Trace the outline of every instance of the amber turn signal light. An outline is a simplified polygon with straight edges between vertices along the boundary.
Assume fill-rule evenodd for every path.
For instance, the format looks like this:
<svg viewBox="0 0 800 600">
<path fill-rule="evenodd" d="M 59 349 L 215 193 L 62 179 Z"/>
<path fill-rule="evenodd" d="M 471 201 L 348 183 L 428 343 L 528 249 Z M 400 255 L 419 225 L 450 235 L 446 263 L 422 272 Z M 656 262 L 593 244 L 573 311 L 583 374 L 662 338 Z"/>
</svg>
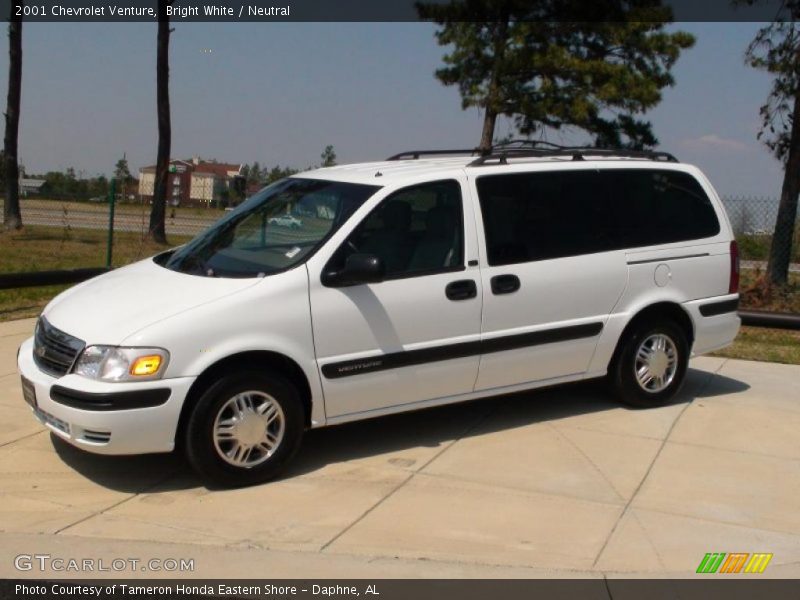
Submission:
<svg viewBox="0 0 800 600">
<path fill-rule="evenodd" d="M 158 355 L 150 355 L 137 358 L 132 364 L 129 371 L 132 376 L 148 376 L 157 373 L 162 363 L 162 357 Z"/>
</svg>

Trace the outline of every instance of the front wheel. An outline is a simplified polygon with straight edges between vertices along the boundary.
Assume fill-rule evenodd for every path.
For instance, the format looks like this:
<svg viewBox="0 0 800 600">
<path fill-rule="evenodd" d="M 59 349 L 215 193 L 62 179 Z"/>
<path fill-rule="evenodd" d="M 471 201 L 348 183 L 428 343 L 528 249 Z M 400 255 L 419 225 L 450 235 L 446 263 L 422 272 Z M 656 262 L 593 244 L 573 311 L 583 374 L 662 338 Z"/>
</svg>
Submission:
<svg viewBox="0 0 800 600">
<path fill-rule="evenodd" d="M 682 328 L 669 321 L 658 323 L 644 323 L 634 327 L 621 343 L 621 348 L 610 371 L 610 381 L 615 392 L 624 403 L 637 407 L 653 407 L 665 405 L 678 393 L 684 381 L 688 364 L 689 344 L 685 333 Z"/>
<path fill-rule="evenodd" d="M 231 486 L 249 485 L 266 481 L 277 476 L 298 449 L 304 430 L 304 414 L 299 394 L 291 383 L 277 374 L 254 372 L 243 372 L 223 377 L 208 388 L 200 397 L 193 409 L 186 428 L 185 448 L 189 462 L 204 480 L 216 485 Z"/>
</svg>

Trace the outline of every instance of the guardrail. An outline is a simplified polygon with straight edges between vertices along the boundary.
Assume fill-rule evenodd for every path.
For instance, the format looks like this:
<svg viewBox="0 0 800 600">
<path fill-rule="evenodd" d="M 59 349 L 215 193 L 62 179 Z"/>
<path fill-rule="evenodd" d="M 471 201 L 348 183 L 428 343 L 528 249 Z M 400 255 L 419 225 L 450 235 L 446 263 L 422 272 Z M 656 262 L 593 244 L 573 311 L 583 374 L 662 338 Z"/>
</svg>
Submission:
<svg viewBox="0 0 800 600">
<path fill-rule="evenodd" d="M 108 267 L 100 267 L 96 268 L 82 268 L 78 269 L 12 273 L 0 274 L 0 290 L 63 284 L 78 283 L 110 271 Z"/>
<path fill-rule="evenodd" d="M 743 325 L 754 327 L 772 328 L 794 330 L 800 330 L 800 314 L 778 313 L 774 313 L 759 311 L 740 310 L 738 313 L 742 321 Z"/>
</svg>

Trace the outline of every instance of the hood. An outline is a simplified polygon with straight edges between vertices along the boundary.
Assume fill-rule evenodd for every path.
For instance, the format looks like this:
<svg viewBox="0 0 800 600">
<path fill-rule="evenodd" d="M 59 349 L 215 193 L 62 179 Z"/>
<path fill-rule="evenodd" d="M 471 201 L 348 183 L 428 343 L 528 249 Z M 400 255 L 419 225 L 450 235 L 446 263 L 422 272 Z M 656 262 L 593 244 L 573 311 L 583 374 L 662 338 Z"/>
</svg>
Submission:
<svg viewBox="0 0 800 600">
<path fill-rule="evenodd" d="M 57 296 L 42 313 L 53 326 L 90 344 L 119 345 L 123 340 L 142 328 L 192 308 L 238 292 L 254 285 L 262 280 L 257 278 L 235 279 L 206 277 L 184 274 L 161 267 L 150 258 L 140 262 L 115 270 L 82 283 Z"/>
</svg>

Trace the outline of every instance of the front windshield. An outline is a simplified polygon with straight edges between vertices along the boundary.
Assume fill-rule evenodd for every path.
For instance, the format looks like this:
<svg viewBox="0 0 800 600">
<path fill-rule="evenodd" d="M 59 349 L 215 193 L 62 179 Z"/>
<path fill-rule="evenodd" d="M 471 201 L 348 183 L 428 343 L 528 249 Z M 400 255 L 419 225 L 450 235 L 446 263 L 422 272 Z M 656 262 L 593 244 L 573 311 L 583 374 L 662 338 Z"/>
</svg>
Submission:
<svg viewBox="0 0 800 600">
<path fill-rule="evenodd" d="M 368 198 L 378 190 L 377 186 L 312 179 L 288 178 L 266 187 L 184 246 L 179 248 L 162 263 L 165 268 L 185 273 L 215 277 L 258 277 L 289 268 L 301 262 L 318 248 Z"/>
</svg>

